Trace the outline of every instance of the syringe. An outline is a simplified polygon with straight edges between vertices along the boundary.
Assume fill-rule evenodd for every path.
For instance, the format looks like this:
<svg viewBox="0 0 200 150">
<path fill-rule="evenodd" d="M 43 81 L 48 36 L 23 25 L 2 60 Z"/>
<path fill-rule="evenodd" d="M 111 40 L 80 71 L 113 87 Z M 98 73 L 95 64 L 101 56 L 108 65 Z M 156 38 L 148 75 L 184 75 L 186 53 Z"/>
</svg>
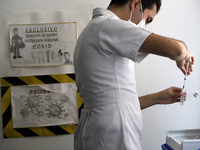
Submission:
<svg viewBox="0 0 200 150">
<path fill-rule="evenodd" d="M 187 63 L 186 69 L 186 73 L 184 77 L 183 88 L 182 89 L 182 93 L 180 101 L 180 104 L 183 105 L 184 104 L 185 90 L 184 91 L 186 82 L 187 75 L 189 68 L 189 63 Z"/>
</svg>

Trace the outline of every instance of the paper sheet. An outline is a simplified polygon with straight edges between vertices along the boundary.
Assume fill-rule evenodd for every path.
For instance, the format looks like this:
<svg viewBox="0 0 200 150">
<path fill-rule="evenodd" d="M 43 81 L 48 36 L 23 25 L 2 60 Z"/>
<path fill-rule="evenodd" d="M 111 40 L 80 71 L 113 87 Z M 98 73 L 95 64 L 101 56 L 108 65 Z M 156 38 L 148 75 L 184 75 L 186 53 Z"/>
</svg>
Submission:
<svg viewBox="0 0 200 150">
<path fill-rule="evenodd" d="M 69 65 L 73 65 L 73 58 L 74 50 L 77 39 L 77 27 L 76 22 L 62 22 L 64 23 L 34 24 L 11 24 L 9 28 L 10 38 L 10 53 L 11 67 L 33 67 L 38 66 L 36 67 L 46 66 Z"/>
<path fill-rule="evenodd" d="M 78 120 L 78 116 L 77 95 L 77 91 L 76 87 L 74 83 L 62 83 L 60 84 L 50 84 L 38 85 L 30 86 L 32 85 L 24 86 L 15 86 L 11 88 L 11 96 L 12 112 L 13 124 L 13 128 L 36 127 L 50 126 L 54 125 L 58 125 L 77 124 Z"/>
<path fill-rule="evenodd" d="M 14 68 L 10 67 L 12 66 L 11 62 L 14 61 L 19 60 L 11 60 L 11 57 L 13 58 L 13 53 L 10 57 L 10 45 L 9 30 L 9 26 L 15 24 L 19 25 L 26 24 L 51 24 L 65 22 L 76 22 L 77 26 L 77 38 L 81 32 L 91 19 L 93 6 L 90 6 L 86 7 L 86 6 L 83 8 L 78 8 L 77 10 L 73 10 L 45 12 L 46 11 L 38 12 L 14 13 L 1 13 L 0 18 L 0 29 L 1 27 L 0 34 L 1 34 L 0 39 L 1 50 L 0 51 L 0 65 L 0 77 L 13 76 L 25 76 L 34 75 L 55 74 L 63 74 L 74 73 L 74 66 L 72 65 L 66 65 L 52 66 L 54 67 L 35 65 L 39 67 L 26 67 Z M 12 62 L 15 66 L 18 62 Z M 70 59 L 72 62 L 72 55 L 74 54 L 71 54 Z M 32 57 L 36 57 L 39 54 L 35 53 L 37 55 Z M 25 37 L 23 37 L 23 42 L 25 39 Z M 53 51 L 51 55 L 54 55 Z M 64 61 L 64 56 L 63 58 L 63 63 Z M 35 61 L 40 61 L 36 59 Z M 21 49 L 22 51 L 25 49 Z M 56 49 L 55 52 L 56 54 Z M 24 64 L 19 64 L 22 65 Z"/>
</svg>

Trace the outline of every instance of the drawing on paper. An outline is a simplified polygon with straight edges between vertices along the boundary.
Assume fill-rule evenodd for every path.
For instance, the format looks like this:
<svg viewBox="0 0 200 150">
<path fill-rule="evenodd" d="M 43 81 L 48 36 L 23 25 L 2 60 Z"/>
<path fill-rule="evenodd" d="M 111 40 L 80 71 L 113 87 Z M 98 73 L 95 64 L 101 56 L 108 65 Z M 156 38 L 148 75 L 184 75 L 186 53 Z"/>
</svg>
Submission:
<svg viewBox="0 0 200 150">
<path fill-rule="evenodd" d="M 68 22 L 66 23 L 59 23 L 37 24 L 11 24 L 9 29 L 10 31 L 10 44 L 11 54 L 10 52 L 11 60 L 11 67 L 25 67 L 46 66 L 69 65 L 74 65 L 72 60 L 77 39 L 76 30 L 76 22 Z"/>
<path fill-rule="evenodd" d="M 23 43 L 22 37 L 19 36 L 18 32 L 18 28 L 14 28 L 13 31 L 13 35 L 11 39 L 11 53 L 14 53 L 13 58 L 13 59 L 22 58 L 22 56 L 20 54 L 20 49 L 24 48 L 25 46 L 24 41 Z"/>
<path fill-rule="evenodd" d="M 43 98 L 39 96 L 41 95 L 34 94 L 32 95 L 30 95 L 25 98 L 24 103 L 25 101 L 25 107 L 26 105 L 28 109 L 29 108 L 34 109 L 34 108 L 38 109 L 39 108 L 41 103 L 42 103 L 41 99 Z"/>
<path fill-rule="evenodd" d="M 72 64 L 72 61 L 70 59 L 70 53 L 68 52 L 64 52 L 64 57 L 65 59 L 64 64 Z"/>
<path fill-rule="evenodd" d="M 29 116 L 29 111 L 25 108 L 24 108 L 20 110 L 20 115 L 24 118 L 25 118 Z"/>
<path fill-rule="evenodd" d="M 51 96 L 50 95 L 46 95 L 45 98 L 45 100 L 49 102 L 53 100 Z"/>
<path fill-rule="evenodd" d="M 65 110 L 63 109 L 64 107 L 63 105 L 71 100 L 70 99 L 67 95 L 62 94 L 59 99 L 52 99 L 52 96 L 48 95 L 47 95 L 43 97 L 38 94 L 29 94 L 29 96 L 25 97 L 24 95 L 20 95 L 20 97 L 23 101 L 23 103 L 22 101 L 24 108 L 20 110 L 20 115 L 24 118 L 28 117 L 31 113 L 38 116 L 43 116 L 45 115 L 49 117 L 56 117 L 60 119 L 60 115 L 61 116 L 64 114 Z M 48 103 L 50 105 L 46 106 L 47 103 L 45 103 L 44 104 L 43 99 L 48 102 Z M 45 110 L 40 110 L 44 107 L 39 107 L 45 104 Z M 57 101 L 59 100 L 60 103 L 58 103 L 54 104 L 53 101 Z M 45 113 L 46 110 L 46 115 Z M 47 107 L 49 108 L 46 108 Z"/>
<path fill-rule="evenodd" d="M 60 93 L 49 91 L 44 89 L 39 86 L 25 86 L 13 87 L 11 88 L 12 102 L 13 114 L 12 112 L 13 118 L 13 123 L 14 127 L 30 127 L 45 126 L 57 124 L 70 124 L 77 123 L 78 119 L 77 97 L 77 93 L 75 84 L 73 84 L 73 88 L 69 88 L 66 93 Z"/>
<path fill-rule="evenodd" d="M 60 119 L 59 115 L 60 117 L 63 113 L 64 112 L 66 111 L 64 110 L 63 109 L 62 103 L 58 104 L 58 103 L 55 104 L 51 103 L 48 107 L 50 108 L 46 109 L 48 112 L 47 114 L 49 118 L 51 117 L 55 118 L 53 117 L 56 117 Z"/>
<path fill-rule="evenodd" d="M 65 103 L 69 102 L 70 98 L 66 95 L 62 94 L 60 97 L 60 101 L 63 103 Z"/>
</svg>

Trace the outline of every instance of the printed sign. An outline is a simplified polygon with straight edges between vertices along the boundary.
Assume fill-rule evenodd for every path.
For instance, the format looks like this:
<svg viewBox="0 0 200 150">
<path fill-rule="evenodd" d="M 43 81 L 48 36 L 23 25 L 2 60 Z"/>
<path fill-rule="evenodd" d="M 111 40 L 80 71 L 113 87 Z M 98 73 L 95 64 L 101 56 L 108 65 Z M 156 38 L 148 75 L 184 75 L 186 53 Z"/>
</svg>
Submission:
<svg viewBox="0 0 200 150">
<path fill-rule="evenodd" d="M 12 113 L 13 121 L 13 128 L 35 127 L 39 127 L 55 125 L 62 125 L 77 124 L 78 120 L 78 114 L 77 95 L 77 91 L 75 83 L 61 83 L 57 84 L 50 84 L 38 85 L 16 86 L 11 88 Z"/>
<path fill-rule="evenodd" d="M 76 33 L 77 28 L 75 22 L 62 23 L 42 24 L 24 24 L 10 25 L 9 31 L 10 33 L 10 51 L 11 63 L 11 67 L 29 67 L 42 66 L 46 66 L 67 65 L 65 64 L 72 65 L 73 61 L 74 50 L 77 39 L 77 31 Z"/>
</svg>

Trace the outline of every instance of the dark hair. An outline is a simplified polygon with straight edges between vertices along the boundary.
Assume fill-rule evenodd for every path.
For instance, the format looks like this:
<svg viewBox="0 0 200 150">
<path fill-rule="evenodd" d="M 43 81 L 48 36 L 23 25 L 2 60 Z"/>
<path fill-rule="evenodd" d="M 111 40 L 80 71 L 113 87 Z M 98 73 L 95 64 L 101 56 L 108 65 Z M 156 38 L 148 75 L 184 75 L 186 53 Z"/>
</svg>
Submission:
<svg viewBox="0 0 200 150">
<path fill-rule="evenodd" d="M 13 31 L 16 31 L 17 30 L 18 32 L 18 28 L 14 28 Z"/>
<path fill-rule="evenodd" d="M 157 14 L 159 12 L 161 5 L 161 0 L 141 0 L 142 2 L 142 4 L 143 10 L 148 9 L 152 9 L 154 5 L 155 3 L 157 7 Z M 122 6 L 126 4 L 128 2 L 132 0 L 111 0 L 110 4 L 109 5 L 109 6 L 113 5 Z"/>
<path fill-rule="evenodd" d="M 64 52 L 64 54 L 69 54 L 70 56 L 70 53 L 68 52 Z"/>
</svg>

